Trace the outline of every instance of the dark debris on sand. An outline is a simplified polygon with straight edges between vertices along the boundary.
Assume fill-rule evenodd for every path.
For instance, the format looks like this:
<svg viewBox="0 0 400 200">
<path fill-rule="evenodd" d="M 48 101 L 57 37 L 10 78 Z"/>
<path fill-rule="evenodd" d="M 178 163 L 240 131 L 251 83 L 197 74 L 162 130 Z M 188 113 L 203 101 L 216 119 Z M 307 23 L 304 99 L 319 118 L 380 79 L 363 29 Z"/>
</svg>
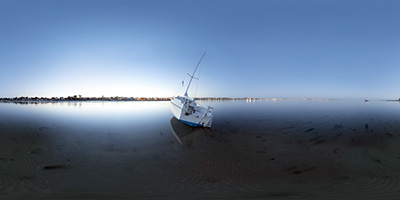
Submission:
<svg viewBox="0 0 400 200">
<path fill-rule="evenodd" d="M 43 169 L 46 170 L 61 169 L 68 167 L 64 165 L 47 165 L 49 166 L 44 166 Z"/>
</svg>

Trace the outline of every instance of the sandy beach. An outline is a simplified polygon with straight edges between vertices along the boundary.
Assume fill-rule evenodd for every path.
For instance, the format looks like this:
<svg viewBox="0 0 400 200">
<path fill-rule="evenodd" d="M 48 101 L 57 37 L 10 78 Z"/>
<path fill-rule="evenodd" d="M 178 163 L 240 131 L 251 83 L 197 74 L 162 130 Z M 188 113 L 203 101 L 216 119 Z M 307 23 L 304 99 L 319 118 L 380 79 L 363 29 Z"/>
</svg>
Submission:
<svg viewBox="0 0 400 200">
<path fill-rule="evenodd" d="M 359 108 L 348 109 L 347 105 L 339 105 L 334 102 L 305 102 L 272 104 L 263 102 L 249 104 L 237 102 L 215 102 L 215 107 L 219 106 L 212 129 L 194 129 L 183 124 L 170 116 L 167 102 L 148 102 L 158 113 L 147 114 L 128 103 L 119 104 L 116 110 L 105 112 L 108 106 L 115 108 L 115 103 L 96 105 L 98 109 L 102 108 L 104 112 L 89 109 L 89 102 L 66 114 L 62 109 L 68 105 L 41 107 L 46 105 L 21 105 L 9 104 L 1 105 L 4 112 L 0 115 L 0 144 L 2 148 L 0 155 L 1 189 L 0 194 L 2 199 L 41 198 L 60 199 L 124 199 L 139 198 L 186 199 L 190 198 L 277 199 L 396 199 L 400 190 L 400 148 L 400 122 L 395 111 L 389 112 L 394 103 L 376 105 L 356 104 Z M 234 106 L 242 115 L 232 115 Z"/>
</svg>

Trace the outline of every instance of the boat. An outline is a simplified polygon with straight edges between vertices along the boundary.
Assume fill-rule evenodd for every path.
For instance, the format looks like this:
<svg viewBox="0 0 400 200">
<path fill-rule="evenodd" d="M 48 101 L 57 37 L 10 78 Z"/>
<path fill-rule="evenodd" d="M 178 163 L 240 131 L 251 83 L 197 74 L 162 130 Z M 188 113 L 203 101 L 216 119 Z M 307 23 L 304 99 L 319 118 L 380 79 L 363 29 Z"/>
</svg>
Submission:
<svg viewBox="0 0 400 200">
<path fill-rule="evenodd" d="M 211 127 L 212 123 L 213 116 L 211 112 L 212 107 L 205 108 L 196 102 L 194 98 L 189 98 L 188 91 L 190 87 L 191 83 L 193 79 L 199 79 L 194 76 L 199 65 L 206 53 L 204 53 L 197 64 L 192 74 L 187 74 L 190 76 L 190 80 L 185 92 L 183 96 L 177 96 L 172 98 L 170 102 L 171 104 L 171 110 L 177 120 L 181 121 L 186 124 L 193 127 Z"/>
</svg>

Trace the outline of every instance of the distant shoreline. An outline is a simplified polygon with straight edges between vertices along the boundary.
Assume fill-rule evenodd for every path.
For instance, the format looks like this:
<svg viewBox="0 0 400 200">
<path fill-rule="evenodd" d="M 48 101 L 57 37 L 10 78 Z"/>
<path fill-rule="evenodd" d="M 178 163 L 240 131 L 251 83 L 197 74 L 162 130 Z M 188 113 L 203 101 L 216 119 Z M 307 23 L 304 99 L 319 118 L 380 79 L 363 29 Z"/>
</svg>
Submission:
<svg viewBox="0 0 400 200">
<path fill-rule="evenodd" d="M 83 97 L 74 95 L 76 96 L 60 97 L 22 97 L 4 98 L 0 98 L 0 103 L 10 103 L 31 104 L 46 103 L 69 102 L 85 102 L 89 101 L 98 102 L 111 102 L 142 101 L 169 101 L 174 97 L 117 97 L 119 96 L 113 97 Z M 330 100 L 336 100 L 338 99 L 318 98 L 261 98 L 243 97 L 239 98 L 221 97 L 198 97 L 194 100 L 211 101 L 248 101 L 246 102 L 261 101 L 296 100 L 323 101 Z M 399 100 L 381 100 L 384 101 L 393 101 L 400 102 L 400 98 Z"/>
<path fill-rule="evenodd" d="M 0 98 L 0 102 L 5 103 L 16 103 L 27 104 L 34 103 L 32 104 L 39 103 L 46 103 L 69 102 L 76 102 L 99 101 L 104 102 L 127 101 L 170 101 L 173 97 L 86 97 L 71 96 L 67 97 L 24 97 L 4 98 Z M 289 100 L 313 100 L 317 101 L 328 100 L 330 99 L 316 98 L 256 98 L 244 97 L 240 98 L 218 97 L 199 97 L 194 100 L 213 101 L 266 101 Z"/>
<path fill-rule="evenodd" d="M 117 97 L 119 96 L 113 97 L 85 97 L 69 96 L 67 97 L 24 97 L 4 98 L 0 98 L 0 102 L 6 102 L 4 103 L 10 102 L 33 103 L 37 102 L 39 103 L 64 102 L 75 102 L 96 101 L 169 101 L 173 98 L 169 97 Z"/>
</svg>

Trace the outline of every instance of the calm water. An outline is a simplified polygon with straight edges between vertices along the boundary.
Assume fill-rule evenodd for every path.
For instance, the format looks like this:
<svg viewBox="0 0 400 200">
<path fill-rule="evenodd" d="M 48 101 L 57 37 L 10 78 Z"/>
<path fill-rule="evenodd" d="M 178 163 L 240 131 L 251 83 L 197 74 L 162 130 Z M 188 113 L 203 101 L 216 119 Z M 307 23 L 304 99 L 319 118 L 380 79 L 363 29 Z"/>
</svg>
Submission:
<svg viewBox="0 0 400 200">
<path fill-rule="evenodd" d="M 286 101 L 235 102 L 199 102 L 214 107 L 213 129 L 193 129 L 174 119 L 169 109 L 169 102 L 82 102 L 20 105 L 22 104 L 0 103 L 0 199 L 125 199 L 138 198 L 187 199 L 191 198 L 284 199 L 400 199 L 400 104 L 396 102 L 373 101 L 369 103 L 361 101 Z"/>
</svg>

